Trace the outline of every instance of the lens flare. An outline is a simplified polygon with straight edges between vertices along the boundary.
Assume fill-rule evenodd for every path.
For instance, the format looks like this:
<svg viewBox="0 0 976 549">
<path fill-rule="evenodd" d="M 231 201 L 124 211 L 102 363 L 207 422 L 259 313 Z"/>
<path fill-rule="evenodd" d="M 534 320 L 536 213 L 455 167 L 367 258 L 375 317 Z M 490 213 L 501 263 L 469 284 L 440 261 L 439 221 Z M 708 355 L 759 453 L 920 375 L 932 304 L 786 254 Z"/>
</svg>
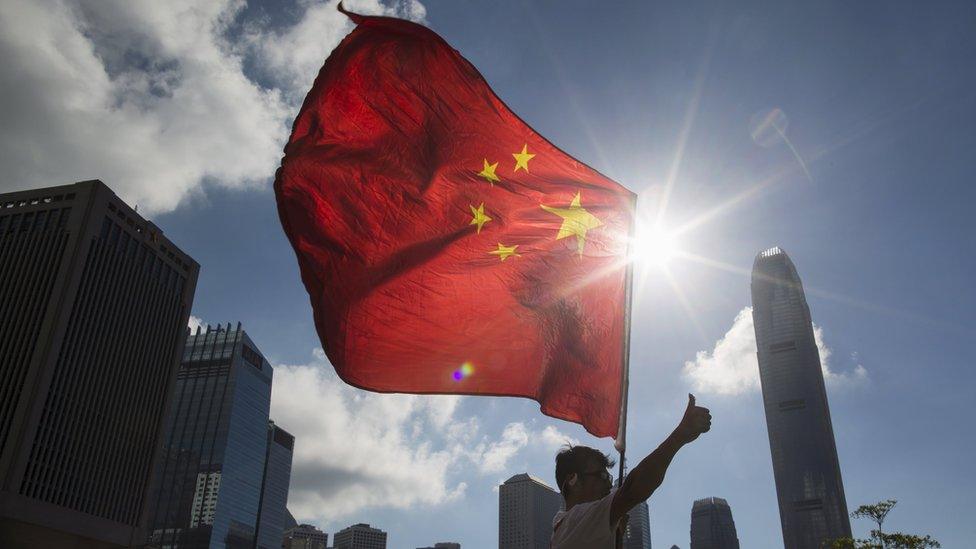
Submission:
<svg viewBox="0 0 976 549">
<path fill-rule="evenodd" d="M 466 361 L 452 373 L 452 378 L 456 381 L 461 381 L 469 377 L 474 373 L 474 369 L 473 365 L 470 361 Z"/>
</svg>

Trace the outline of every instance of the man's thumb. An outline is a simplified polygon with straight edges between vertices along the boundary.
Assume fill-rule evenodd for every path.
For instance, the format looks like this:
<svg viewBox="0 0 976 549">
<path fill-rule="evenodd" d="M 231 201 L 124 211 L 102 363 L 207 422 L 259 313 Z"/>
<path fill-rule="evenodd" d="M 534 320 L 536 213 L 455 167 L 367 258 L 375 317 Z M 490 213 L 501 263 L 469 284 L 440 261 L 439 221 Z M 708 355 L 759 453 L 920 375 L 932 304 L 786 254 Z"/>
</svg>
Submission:
<svg viewBox="0 0 976 549">
<path fill-rule="evenodd" d="M 694 407 L 695 406 L 696 400 L 693 394 L 689 393 L 688 398 L 688 403 L 687 408 L 690 409 Z"/>
</svg>

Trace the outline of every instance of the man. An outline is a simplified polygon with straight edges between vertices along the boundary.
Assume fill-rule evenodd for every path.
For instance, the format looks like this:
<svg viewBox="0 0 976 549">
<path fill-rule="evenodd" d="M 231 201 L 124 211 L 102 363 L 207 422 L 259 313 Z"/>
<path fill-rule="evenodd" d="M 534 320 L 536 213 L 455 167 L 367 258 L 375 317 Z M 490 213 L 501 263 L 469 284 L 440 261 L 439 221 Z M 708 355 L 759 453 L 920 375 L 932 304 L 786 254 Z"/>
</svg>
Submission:
<svg viewBox="0 0 976 549">
<path fill-rule="evenodd" d="M 556 455 L 556 480 L 565 501 L 565 509 L 554 516 L 551 549 L 615 549 L 615 530 L 626 526 L 624 518 L 629 510 L 649 497 L 663 481 L 668 466 L 679 449 L 710 429 L 711 415 L 707 408 L 696 406 L 694 396 L 689 394 L 688 404 L 682 419 L 670 436 L 653 452 L 632 469 L 618 488 L 611 490 L 613 477 L 607 469 L 614 464 L 608 456 L 595 449 L 583 446 L 569 447 Z"/>
</svg>

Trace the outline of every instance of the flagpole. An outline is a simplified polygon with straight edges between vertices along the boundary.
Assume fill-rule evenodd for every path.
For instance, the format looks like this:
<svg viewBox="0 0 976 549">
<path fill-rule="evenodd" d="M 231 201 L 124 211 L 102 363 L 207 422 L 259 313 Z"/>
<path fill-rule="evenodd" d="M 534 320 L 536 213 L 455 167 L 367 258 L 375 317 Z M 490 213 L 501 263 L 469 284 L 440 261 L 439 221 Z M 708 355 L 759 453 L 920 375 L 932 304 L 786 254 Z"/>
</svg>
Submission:
<svg viewBox="0 0 976 549">
<path fill-rule="evenodd" d="M 618 489 L 622 484 L 626 470 L 626 436 L 629 384 L 630 335 L 631 329 L 633 269 L 633 262 L 631 256 L 637 221 L 637 202 L 635 197 L 631 210 L 632 219 L 627 240 L 626 256 L 625 293 L 625 305 L 623 351 L 623 362 L 621 376 L 621 397 L 617 435 L 614 445 L 619 454 L 619 466 L 617 482 Z M 618 528 L 616 538 L 616 548 L 623 549 L 623 532 Z"/>
</svg>

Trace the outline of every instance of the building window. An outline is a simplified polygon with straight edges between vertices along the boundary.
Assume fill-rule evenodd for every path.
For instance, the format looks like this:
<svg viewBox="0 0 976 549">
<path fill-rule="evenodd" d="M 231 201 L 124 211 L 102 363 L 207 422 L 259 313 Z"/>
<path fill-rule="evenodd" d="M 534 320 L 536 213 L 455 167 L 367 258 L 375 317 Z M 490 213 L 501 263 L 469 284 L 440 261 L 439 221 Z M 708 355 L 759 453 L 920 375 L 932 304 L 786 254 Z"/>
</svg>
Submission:
<svg viewBox="0 0 976 549">
<path fill-rule="evenodd" d="M 771 353 L 775 353 L 787 351 L 796 349 L 796 345 L 794 340 L 769 345 L 769 350 Z"/>
<path fill-rule="evenodd" d="M 796 399 L 794 400 L 783 401 L 778 404 L 779 411 L 786 411 L 800 409 L 805 408 L 805 399 Z"/>
</svg>

